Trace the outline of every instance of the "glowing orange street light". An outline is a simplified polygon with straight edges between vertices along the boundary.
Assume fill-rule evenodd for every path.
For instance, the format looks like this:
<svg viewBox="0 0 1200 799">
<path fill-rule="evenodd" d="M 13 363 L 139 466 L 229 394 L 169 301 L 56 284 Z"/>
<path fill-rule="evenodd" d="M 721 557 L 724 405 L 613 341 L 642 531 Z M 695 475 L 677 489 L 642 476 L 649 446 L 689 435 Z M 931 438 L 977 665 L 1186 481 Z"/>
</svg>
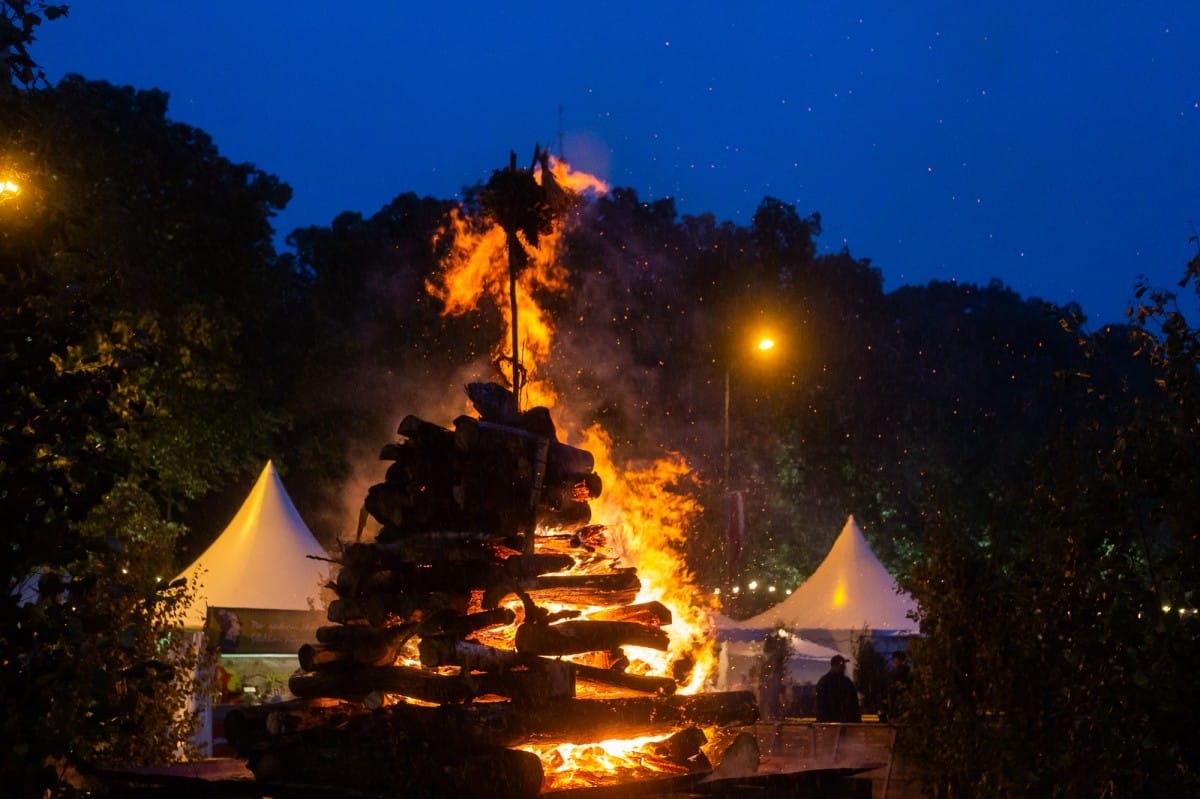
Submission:
<svg viewBox="0 0 1200 799">
<path fill-rule="evenodd" d="M 726 491 L 730 491 L 730 469 L 731 459 L 730 436 L 731 374 L 730 365 L 727 362 L 724 375 L 724 480 Z M 762 356 L 774 350 L 776 343 L 775 339 L 768 335 L 762 335 L 754 345 L 754 350 Z"/>
<path fill-rule="evenodd" d="M 731 581 L 736 577 L 736 563 L 739 559 L 743 539 L 744 519 L 741 491 L 732 489 L 730 478 L 731 464 L 731 430 L 730 419 L 731 397 L 731 368 L 727 361 L 724 376 L 724 478 L 726 525 L 725 555 L 727 578 Z M 770 335 L 760 335 L 752 350 L 760 356 L 770 353 L 776 346 L 776 340 Z M 734 594 L 738 593 L 735 585 Z"/>
<path fill-rule="evenodd" d="M 21 189 L 20 185 L 9 179 L 0 179 L 0 201 L 4 201 L 13 198 L 20 193 Z"/>
</svg>

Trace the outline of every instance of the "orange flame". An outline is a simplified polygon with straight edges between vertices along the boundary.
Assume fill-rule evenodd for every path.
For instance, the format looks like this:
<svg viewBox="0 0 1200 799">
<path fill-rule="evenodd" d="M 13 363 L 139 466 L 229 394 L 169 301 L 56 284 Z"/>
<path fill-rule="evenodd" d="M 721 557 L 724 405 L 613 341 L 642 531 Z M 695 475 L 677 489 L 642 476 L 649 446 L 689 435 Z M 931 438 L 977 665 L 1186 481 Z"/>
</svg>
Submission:
<svg viewBox="0 0 1200 799">
<path fill-rule="evenodd" d="M 716 666 L 710 615 L 703 609 L 694 577 L 685 567 L 682 550 L 687 529 L 702 509 L 692 497 L 672 489 L 691 477 L 691 471 L 683 457 L 673 452 L 641 467 L 620 469 L 613 463 L 611 438 L 596 425 L 584 430 L 581 447 L 593 453 L 605 489 L 600 498 L 592 502 L 594 517 L 606 525 L 612 545 L 627 563 L 636 566 L 643 585 L 638 602 L 659 601 L 671 610 L 673 617 L 670 649 L 665 653 L 637 648 L 636 653 L 656 673 L 670 673 L 671 665 L 685 657 L 694 661 L 689 680 L 678 691 L 687 695 L 699 691 Z"/>
<path fill-rule="evenodd" d="M 665 773 L 689 774 L 688 767 L 674 763 L 654 753 L 654 745 L 666 739 L 668 735 L 657 735 L 624 740 L 608 740 L 587 744 L 531 744 L 516 747 L 537 754 L 543 763 L 545 772 L 543 790 L 550 791 L 589 787 L 631 781 Z"/>
<path fill-rule="evenodd" d="M 691 521 L 702 510 L 696 500 L 671 489 L 690 479 L 690 468 L 682 457 L 673 453 L 646 465 L 618 467 L 613 461 L 611 439 L 600 427 L 594 426 L 580 433 L 581 442 L 574 444 L 591 452 L 605 489 L 599 499 L 592 502 L 592 519 L 606 526 L 608 538 L 625 564 L 635 566 L 643 586 L 637 602 L 659 601 L 672 611 L 670 650 L 666 653 L 629 646 L 630 672 L 672 675 L 673 665 L 685 658 L 692 663 L 689 679 L 679 693 L 697 693 L 717 666 L 709 617 L 702 607 L 694 578 L 684 567 L 682 545 Z M 497 225 L 455 213 L 443 235 L 453 235 L 452 248 L 439 281 L 428 283 L 428 290 L 444 302 L 446 314 L 460 315 L 476 309 L 486 299 L 501 309 L 506 329 L 510 329 L 508 257 L 505 232 Z M 530 262 L 520 273 L 517 287 L 520 357 L 528 372 L 524 404 L 554 407 L 558 395 L 550 381 L 536 370 L 549 356 L 555 333 L 554 321 L 535 303 L 538 293 L 564 293 L 568 287 L 566 270 L 554 258 L 563 234 L 563 221 L 559 218 L 550 234 L 541 236 L 537 249 L 526 245 Z M 560 776 L 583 760 L 595 761 L 600 753 L 617 748 L 615 741 L 583 747 L 568 747 L 541 754 L 557 784 L 586 784 L 588 778 Z M 551 159 L 553 183 L 572 192 L 607 192 L 607 186 L 595 177 L 571 170 L 564 161 Z M 507 331 L 498 331 L 492 358 L 508 357 Z M 600 771 L 610 775 L 615 766 L 600 766 Z M 640 740 L 629 745 L 635 748 L 646 743 Z"/>
</svg>

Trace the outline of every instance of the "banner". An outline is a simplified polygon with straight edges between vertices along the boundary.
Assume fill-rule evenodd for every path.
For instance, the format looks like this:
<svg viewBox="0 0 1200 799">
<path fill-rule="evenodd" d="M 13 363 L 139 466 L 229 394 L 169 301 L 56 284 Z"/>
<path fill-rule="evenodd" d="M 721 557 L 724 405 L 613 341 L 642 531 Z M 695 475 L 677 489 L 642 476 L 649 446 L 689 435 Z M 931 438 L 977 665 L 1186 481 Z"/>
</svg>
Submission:
<svg viewBox="0 0 1200 799">
<path fill-rule="evenodd" d="M 275 610 L 265 609 L 208 607 L 205 629 L 208 645 L 219 649 L 223 655 L 246 654 L 295 654 L 302 644 L 314 642 L 316 628 L 326 623 L 325 611 Z"/>
</svg>

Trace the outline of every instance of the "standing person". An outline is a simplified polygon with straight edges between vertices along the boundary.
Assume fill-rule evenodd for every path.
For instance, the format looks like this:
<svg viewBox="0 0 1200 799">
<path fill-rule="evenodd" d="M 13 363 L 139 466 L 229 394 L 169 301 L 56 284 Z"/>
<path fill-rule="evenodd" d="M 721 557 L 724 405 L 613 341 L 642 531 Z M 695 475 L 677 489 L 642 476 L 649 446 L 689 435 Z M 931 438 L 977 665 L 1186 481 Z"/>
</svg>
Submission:
<svg viewBox="0 0 1200 799">
<path fill-rule="evenodd" d="M 857 689 L 853 682 L 845 673 L 846 659 L 840 655 L 836 655 L 831 658 L 829 671 L 818 680 L 816 691 L 816 721 L 821 722 L 861 722 L 861 713 Z"/>
<path fill-rule="evenodd" d="M 892 652 L 890 670 L 887 676 L 884 704 L 880 714 L 880 722 L 897 722 L 902 715 L 905 696 L 911 677 L 911 672 L 906 653 L 902 651 Z"/>
</svg>

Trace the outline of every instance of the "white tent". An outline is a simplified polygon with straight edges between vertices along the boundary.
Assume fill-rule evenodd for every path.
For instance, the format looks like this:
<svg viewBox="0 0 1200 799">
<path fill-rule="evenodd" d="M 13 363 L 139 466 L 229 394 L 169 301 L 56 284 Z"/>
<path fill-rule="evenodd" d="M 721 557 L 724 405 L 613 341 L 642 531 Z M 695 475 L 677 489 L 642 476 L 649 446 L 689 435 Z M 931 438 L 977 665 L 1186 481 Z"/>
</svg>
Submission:
<svg viewBox="0 0 1200 799">
<path fill-rule="evenodd" d="M 865 629 L 877 634 L 916 633 L 916 622 L 909 617 L 916 609 L 916 603 L 909 595 L 899 590 L 896 581 L 880 562 L 868 545 L 862 531 L 851 515 L 823 562 L 811 576 L 784 601 L 758 615 L 736 623 L 736 629 L 742 633 L 783 628 L 808 640 L 832 646 L 849 656 L 854 637 Z"/>
<path fill-rule="evenodd" d="M 328 576 L 327 554 L 303 521 L 286 492 L 272 463 L 268 462 L 250 493 L 235 516 L 215 542 L 178 576 L 199 582 L 201 589 L 187 616 L 186 627 L 193 629 L 203 629 L 208 607 L 269 609 L 274 610 L 318 610 L 321 588 Z"/>
<path fill-rule="evenodd" d="M 721 644 L 716 681 L 717 690 L 745 690 L 758 691 L 757 676 L 762 656 L 765 636 L 778 634 L 771 632 L 753 640 L 726 640 Z M 830 658 L 840 653 L 834 649 L 789 633 L 786 637 L 788 656 L 786 680 L 795 684 L 814 683 L 829 669 Z"/>
</svg>

